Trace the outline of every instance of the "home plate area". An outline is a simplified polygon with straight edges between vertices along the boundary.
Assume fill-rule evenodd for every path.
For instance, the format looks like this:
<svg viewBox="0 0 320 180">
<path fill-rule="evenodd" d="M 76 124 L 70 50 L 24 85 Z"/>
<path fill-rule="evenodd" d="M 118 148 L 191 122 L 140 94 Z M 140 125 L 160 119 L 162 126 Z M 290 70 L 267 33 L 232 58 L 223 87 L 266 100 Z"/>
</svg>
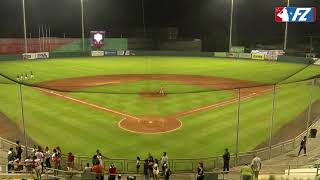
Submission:
<svg viewBox="0 0 320 180">
<path fill-rule="evenodd" d="M 159 133 L 170 132 L 178 129 L 182 126 L 182 122 L 176 118 L 174 117 L 154 116 L 140 116 L 142 117 L 134 118 L 128 117 L 119 122 L 119 127 L 121 128 L 128 131 L 138 133 L 154 134 Z"/>
</svg>

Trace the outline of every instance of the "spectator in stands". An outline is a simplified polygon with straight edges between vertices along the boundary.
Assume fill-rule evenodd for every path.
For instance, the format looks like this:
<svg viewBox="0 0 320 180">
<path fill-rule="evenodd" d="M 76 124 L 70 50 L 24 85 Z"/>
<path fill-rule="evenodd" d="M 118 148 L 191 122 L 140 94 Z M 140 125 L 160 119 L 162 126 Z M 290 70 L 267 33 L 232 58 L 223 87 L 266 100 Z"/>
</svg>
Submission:
<svg viewBox="0 0 320 180">
<path fill-rule="evenodd" d="M 300 143 L 300 149 L 298 155 L 299 156 L 303 148 L 304 152 L 304 155 L 306 155 L 306 148 L 307 138 L 308 137 L 304 136 Z"/>
<path fill-rule="evenodd" d="M 171 172 L 169 168 L 168 164 L 164 164 L 163 167 L 164 165 L 163 179 L 165 180 L 169 180 L 169 178 L 171 174 Z"/>
<path fill-rule="evenodd" d="M 116 178 L 117 169 L 116 168 L 114 165 L 115 164 L 111 164 L 109 168 L 109 179 L 107 180 L 115 180 Z"/>
<path fill-rule="evenodd" d="M 23 152 L 22 148 L 20 144 L 20 141 L 16 141 L 16 147 L 17 157 L 20 161 L 22 157 L 22 152 Z"/>
<path fill-rule="evenodd" d="M 37 151 L 37 149 L 38 149 L 36 145 L 34 145 L 31 152 L 31 155 L 34 156 Z"/>
<path fill-rule="evenodd" d="M 148 169 L 149 173 L 148 171 L 149 177 L 153 177 L 153 170 L 154 160 L 152 156 L 150 155 L 148 162 Z"/>
<path fill-rule="evenodd" d="M 14 152 L 13 148 L 10 148 L 8 152 L 8 172 L 12 171 L 13 169 L 14 171 L 14 164 L 13 166 L 15 159 L 16 161 L 17 156 L 15 150 Z"/>
<path fill-rule="evenodd" d="M 33 161 L 29 155 L 25 160 L 24 162 L 25 164 L 26 170 L 27 172 L 31 172 L 32 170 L 32 163 Z"/>
<path fill-rule="evenodd" d="M 261 170 L 262 164 L 261 159 L 256 155 L 254 155 L 254 157 L 251 163 L 251 167 L 255 178 L 255 180 L 258 180 L 259 172 Z"/>
<path fill-rule="evenodd" d="M 100 162 L 97 155 L 95 154 L 92 158 L 92 164 L 94 165 L 98 163 L 100 163 Z"/>
<path fill-rule="evenodd" d="M 120 180 L 121 180 L 122 177 L 121 174 L 119 174 L 117 179 Z"/>
<path fill-rule="evenodd" d="M 155 159 L 153 166 L 153 178 L 154 180 L 158 180 L 159 172 L 159 170 L 158 159 Z"/>
<path fill-rule="evenodd" d="M 40 162 L 42 169 L 44 166 L 44 155 L 42 151 L 42 148 L 39 146 L 38 145 L 37 152 L 36 151 L 35 155 L 39 161 L 39 164 Z M 43 172 L 43 169 L 42 170 Z"/>
<path fill-rule="evenodd" d="M 241 167 L 240 173 L 241 177 L 242 180 L 251 180 L 252 178 L 252 173 L 253 175 L 252 168 L 247 164 L 244 165 L 246 166 Z"/>
<path fill-rule="evenodd" d="M 223 163 L 224 161 L 223 171 L 229 171 L 229 164 L 230 158 L 230 154 L 227 148 L 226 147 L 225 152 L 223 156 Z"/>
<path fill-rule="evenodd" d="M 44 153 L 45 161 L 46 168 L 51 168 L 51 155 L 48 147 L 48 145 L 45 149 Z"/>
<path fill-rule="evenodd" d="M 56 149 L 53 149 L 52 160 L 54 170 L 55 169 L 59 169 L 60 158 Z M 58 175 L 58 171 L 55 170 L 54 173 L 55 177 L 56 176 Z"/>
<path fill-rule="evenodd" d="M 103 167 L 99 162 L 98 160 L 96 163 L 97 164 L 94 164 L 91 171 L 95 173 L 96 173 L 96 179 L 99 180 L 103 180 L 104 178 L 104 171 Z"/>
<path fill-rule="evenodd" d="M 84 169 L 84 173 L 88 173 L 91 172 L 91 168 L 89 163 L 87 163 L 85 168 Z"/>
<path fill-rule="evenodd" d="M 37 179 L 41 179 L 41 172 L 42 168 L 41 163 L 41 159 L 38 159 L 37 156 L 33 156 L 32 166 L 34 169 L 35 173 L 37 177 Z"/>
<path fill-rule="evenodd" d="M 103 155 L 102 154 L 98 148 L 96 151 L 96 155 L 99 156 L 101 156 L 101 158 L 109 159 L 109 158 Z"/>
<path fill-rule="evenodd" d="M 101 165 L 102 163 L 103 165 L 102 154 L 100 152 L 98 153 L 97 154 L 97 158 Z"/>
<path fill-rule="evenodd" d="M 67 167 L 68 171 L 72 171 L 74 167 L 74 154 L 73 156 L 72 152 L 69 152 L 67 158 Z"/>
<path fill-rule="evenodd" d="M 62 153 L 61 149 L 58 145 L 56 148 L 56 153 L 59 158 L 58 157 L 59 162 L 58 160 L 58 166 L 57 167 L 60 171 L 62 168 L 61 161 Z"/>
<path fill-rule="evenodd" d="M 140 164 L 140 157 L 137 157 L 136 164 L 136 168 L 137 174 L 139 174 L 139 170 L 141 165 Z"/>
<path fill-rule="evenodd" d="M 204 178 L 204 167 L 203 162 L 199 162 L 198 164 L 197 173 L 197 180 L 203 180 Z"/>
<path fill-rule="evenodd" d="M 168 166 L 168 160 L 169 160 L 166 152 L 163 152 L 163 156 L 162 156 L 160 161 L 162 169 L 162 174 L 163 174 L 165 169 L 164 164 L 167 164 Z"/>
<path fill-rule="evenodd" d="M 144 166 L 144 180 L 149 180 L 150 179 L 149 168 L 149 163 L 148 159 L 145 159 Z"/>
</svg>

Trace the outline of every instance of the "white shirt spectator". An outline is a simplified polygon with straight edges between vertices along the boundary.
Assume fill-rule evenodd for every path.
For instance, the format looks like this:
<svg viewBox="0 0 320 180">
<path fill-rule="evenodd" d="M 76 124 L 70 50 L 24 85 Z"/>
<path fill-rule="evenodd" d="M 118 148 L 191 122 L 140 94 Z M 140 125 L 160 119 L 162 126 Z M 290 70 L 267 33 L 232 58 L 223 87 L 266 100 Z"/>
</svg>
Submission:
<svg viewBox="0 0 320 180">
<path fill-rule="evenodd" d="M 40 160 L 40 162 L 44 162 L 43 161 L 44 156 L 42 152 L 38 151 L 35 153 L 35 156 L 38 157 L 36 158 Z"/>
<path fill-rule="evenodd" d="M 261 164 L 261 159 L 260 158 L 256 156 L 255 159 L 254 157 L 251 163 L 251 167 L 253 171 L 260 171 L 262 163 Z"/>
<path fill-rule="evenodd" d="M 168 156 L 166 155 L 167 156 L 162 156 L 161 161 L 162 166 L 164 164 L 168 164 Z"/>
</svg>

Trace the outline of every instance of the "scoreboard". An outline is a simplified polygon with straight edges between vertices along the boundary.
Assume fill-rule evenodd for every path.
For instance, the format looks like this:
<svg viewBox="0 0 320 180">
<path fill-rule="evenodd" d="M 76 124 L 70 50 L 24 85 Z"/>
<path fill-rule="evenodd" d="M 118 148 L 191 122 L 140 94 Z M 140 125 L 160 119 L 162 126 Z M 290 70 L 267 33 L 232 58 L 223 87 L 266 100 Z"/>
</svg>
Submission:
<svg viewBox="0 0 320 180">
<path fill-rule="evenodd" d="M 99 49 L 103 47 L 105 43 L 104 41 L 105 39 L 105 31 L 92 31 L 90 32 L 91 36 L 91 47 L 95 49 Z"/>
</svg>

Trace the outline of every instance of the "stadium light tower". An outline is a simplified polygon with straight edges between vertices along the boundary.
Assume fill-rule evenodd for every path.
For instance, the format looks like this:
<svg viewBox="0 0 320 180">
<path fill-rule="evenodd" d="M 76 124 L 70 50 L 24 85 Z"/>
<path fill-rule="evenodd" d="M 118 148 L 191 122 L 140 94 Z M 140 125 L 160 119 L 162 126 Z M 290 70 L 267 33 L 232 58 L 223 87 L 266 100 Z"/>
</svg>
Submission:
<svg viewBox="0 0 320 180">
<path fill-rule="evenodd" d="M 25 4 L 25 0 L 22 0 L 22 4 L 23 16 L 24 33 L 24 53 L 27 53 L 28 51 L 27 39 L 26 24 L 26 15 Z"/>
<path fill-rule="evenodd" d="M 85 44 L 84 46 L 85 40 L 85 39 L 84 35 L 85 37 L 84 32 L 84 13 L 83 0 L 79 0 L 81 1 L 81 18 L 82 32 L 82 50 L 84 53 L 85 49 Z"/>
<path fill-rule="evenodd" d="M 286 22 L 285 26 L 285 30 L 284 45 L 284 50 L 288 49 L 287 48 L 287 42 L 288 28 L 288 22 Z M 290 0 L 287 0 L 287 7 L 291 6 L 290 5 Z"/>
<path fill-rule="evenodd" d="M 234 0 L 231 0 L 231 5 L 230 18 L 230 22 L 229 37 L 229 53 L 232 47 L 232 38 L 233 24 L 233 20 L 234 6 Z"/>
</svg>

